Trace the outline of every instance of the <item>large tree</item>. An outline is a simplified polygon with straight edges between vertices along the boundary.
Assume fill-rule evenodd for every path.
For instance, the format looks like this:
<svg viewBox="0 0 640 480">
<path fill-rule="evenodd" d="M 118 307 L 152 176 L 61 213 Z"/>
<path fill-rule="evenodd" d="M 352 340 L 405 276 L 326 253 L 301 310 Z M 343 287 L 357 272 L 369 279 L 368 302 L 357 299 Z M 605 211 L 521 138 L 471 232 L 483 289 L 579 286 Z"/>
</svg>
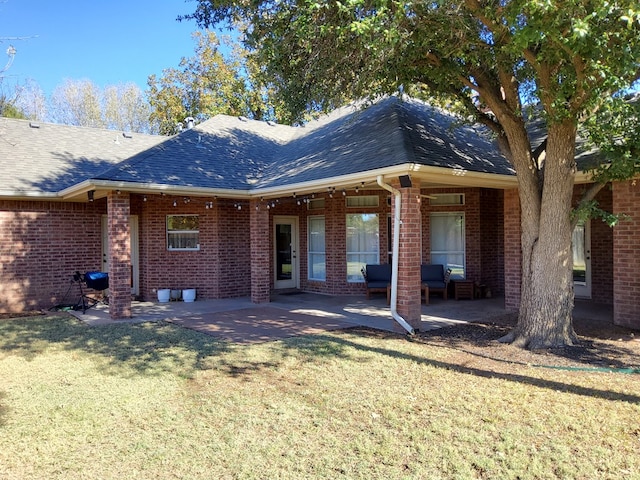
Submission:
<svg viewBox="0 0 640 480">
<path fill-rule="evenodd" d="M 158 129 L 149 120 L 151 110 L 141 89 L 133 83 L 106 86 L 103 90 L 89 79 L 66 79 L 63 83 L 57 86 L 50 98 L 49 107 L 49 117 L 55 122 L 70 125 L 115 129 L 145 133 L 156 133 Z"/>
<path fill-rule="evenodd" d="M 161 76 L 152 75 L 147 79 L 149 88 L 147 95 L 152 108 L 151 119 L 160 125 L 161 133 L 168 134 L 176 133 L 180 125 L 188 116 L 200 120 L 205 120 L 217 114 L 244 116 L 255 119 L 275 119 L 274 107 L 269 100 L 269 92 L 260 82 L 260 72 L 246 55 L 244 49 L 229 39 L 222 43 L 213 31 L 195 32 L 193 37 L 196 42 L 195 55 L 191 57 L 182 57 L 178 68 L 168 68 L 163 71 Z"/>
<path fill-rule="evenodd" d="M 575 155 L 577 131 L 582 122 L 602 112 L 619 128 L 637 127 L 636 117 L 621 114 L 620 94 L 638 80 L 640 69 L 640 8 L 635 0 L 440 0 L 431 1 L 363 0 L 318 1 L 314 0 L 199 0 L 196 12 L 184 16 L 205 27 L 218 24 L 246 25 L 246 41 L 294 111 L 303 111 L 311 106 L 329 108 L 347 99 L 418 88 L 427 90 L 430 95 L 456 99 L 469 116 L 495 133 L 499 147 L 516 169 L 521 207 L 522 287 L 518 326 L 504 339 L 522 347 L 537 348 L 573 344 L 577 340 L 572 326 L 573 292 L 571 241 L 574 218 L 572 200 L 576 167 Z M 608 180 L 607 170 L 618 172 L 621 179 L 637 173 L 638 161 L 626 153 L 621 156 L 623 168 L 601 169 L 593 188 L 586 192 L 585 205 Z M 544 150 L 535 148 L 527 128 L 528 105 L 535 105 L 547 134 Z M 591 127 L 602 128 L 602 122 L 590 122 Z"/>
</svg>

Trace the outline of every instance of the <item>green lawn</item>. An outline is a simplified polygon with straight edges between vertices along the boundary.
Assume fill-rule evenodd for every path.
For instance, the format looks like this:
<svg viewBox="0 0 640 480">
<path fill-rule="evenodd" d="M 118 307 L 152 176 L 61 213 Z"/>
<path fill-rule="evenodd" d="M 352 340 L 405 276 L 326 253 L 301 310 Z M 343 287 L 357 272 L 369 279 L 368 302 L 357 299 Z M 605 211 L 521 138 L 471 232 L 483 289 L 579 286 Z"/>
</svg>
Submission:
<svg viewBox="0 0 640 480">
<path fill-rule="evenodd" d="M 0 322 L 0 479 L 306 479 L 319 478 L 370 479 L 563 479 L 640 478 L 640 376 L 545 369 L 499 362 L 491 369 L 477 366 L 458 348 L 439 347 L 395 337 L 339 332 L 251 346 L 235 346 L 167 323 L 129 324 L 90 328 L 67 316 L 4 320 Z"/>
</svg>

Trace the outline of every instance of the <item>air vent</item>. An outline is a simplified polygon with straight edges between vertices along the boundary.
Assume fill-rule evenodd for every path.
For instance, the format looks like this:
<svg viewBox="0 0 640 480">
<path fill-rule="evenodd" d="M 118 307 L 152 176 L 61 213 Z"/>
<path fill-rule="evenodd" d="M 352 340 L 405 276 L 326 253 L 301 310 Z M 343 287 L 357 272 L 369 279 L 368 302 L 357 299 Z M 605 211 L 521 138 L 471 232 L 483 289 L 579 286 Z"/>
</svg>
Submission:
<svg viewBox="0 0 640 480">
<path fill-rule="evenodd" d="M 40 128 L 40 124 L 39 123 L 31 122 L 30 121 L 29 125 L 31 128 L 38 129 Z"/>
<path fill-rule="evenodd" d="M 126 138 L 133 138 L 133 136 L 131 132 L 123 132 L 123 137 Z"/>
</svg>

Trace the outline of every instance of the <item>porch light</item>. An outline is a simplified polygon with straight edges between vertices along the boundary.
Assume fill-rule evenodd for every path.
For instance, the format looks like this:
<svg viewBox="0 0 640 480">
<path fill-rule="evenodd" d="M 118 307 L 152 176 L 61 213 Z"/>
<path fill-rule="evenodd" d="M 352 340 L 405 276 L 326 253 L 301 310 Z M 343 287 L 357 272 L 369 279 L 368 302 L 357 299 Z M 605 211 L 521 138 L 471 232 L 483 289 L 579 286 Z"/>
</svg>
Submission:
<svg viewBox="0 0 640 480">
<path fill-rule="evenodd" d="M 87 192 L 88 200 L 89 202 L 93 202 L 94 200 L 94 190 L 91 190 Z"/>
</svg>

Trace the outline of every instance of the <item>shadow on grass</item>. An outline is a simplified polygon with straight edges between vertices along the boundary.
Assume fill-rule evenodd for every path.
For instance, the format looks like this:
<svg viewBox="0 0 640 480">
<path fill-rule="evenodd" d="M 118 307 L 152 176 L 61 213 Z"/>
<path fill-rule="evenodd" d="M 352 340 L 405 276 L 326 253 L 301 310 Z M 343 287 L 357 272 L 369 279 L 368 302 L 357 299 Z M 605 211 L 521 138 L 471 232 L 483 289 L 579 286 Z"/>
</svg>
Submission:
<svg viewBox="0 0 640 480">
<path fill-rule="evenodd" d="M 568 347 L 546 349 L 538 351 L 521 350 L 497 343 L 497 340 L 506 335 L 512 326 L 480 323 L 476 324 L 471 323 L 464 325 L 441 329 L 423 333 L 417 340 L 426 344 L 443 345 L 462 351 L 466 353 L 498 362 L 555 367 L 554 362 L 569 367 L 624 369 L 632 368 L 640 365 L 640 358 L 637 350 L 627 347 L 631 344 L 627 341 L 613 340 L 608 337 L 600 336 L 584 330 L 580 331 L 580 344 Z M 500 346 L 504 351 L 504 358 L 490 354 L 495 351 L 495 346 Z M 526 361 L 521 361 L 513 356 L 515 352 L 519 352 L 527 357 Z M 612 338 L 618 338 L 628 336 L 627 332 L 623 332 Z M 482 349 L 483 351 L 470 351 L 469 345 Z"/>
<path fill-rule="evenodd" d="M 76 350 L 99 356 L 104 362 L 105 373 L 124 375 L 158 375 L 169 373 L 190 378 L 195 371 L 214 369 L 227 376 L 248 378 L 263 370 L 276 368 L 292 356 L 307 361 L 345 359 L 356 360 L 355 352 L 366 352 L 484 378 L 498 379 L 530 385 L 535 387 L 616 401 L 640 403 L 640 396 L 586 387 L 514 373 L 506 373 L 437 360 L 388 348 L 368 345 L 349 339 L 370 337 L 380 340 L 398 340 L 403 338 L 393 333 L 354 328 L 339 333 L 300 336 L 256 346 L 237 346 L 217 339 L 209 335 L 162 322 L 138 324 L 125 323 L 100 327 L 88 327 L 73 317 L 49 316 L 12 320 L 0 322 L 0 351 L 31 359 L 51 349 Z M 246 355 L 256 349 L 266 349 L 267 356 Z M 2 403 L 0 403 L 0 421 L 2 414 Z"/>
<path fill-rule="evenodd" d="M 366 345 L 350 340 L 344 336 L 336 336 L 317 335 L 306 337 L 302 337 L 286 344 L 286 348 L 294 348 L 299 351 L 303 351 L 312 355 L 324 355 L 325 347 L 324 343 L 333 344 L 331 350 L 345 356 L 350 349 L 382 355 L 456 372 L 491 379 L 499 379 L 529 385 L 538 388 L 542 388 L 584 396 L 616 401 L 636 403 L 640 402 L 640 396 L 636 395 L 579 386 L 558 381 L 538 378 L 520 374 L 499 372 L 452 363 L 423 357 L 394 350 Z M 349 330 L 351 334 L 366 336 L 372 336 L 379 339 L 399 339 L 398 335 L 387 332 L 383 332 L 367 329 L 354 328 Z"/>
<path fill-rule="evenodd" d="M 73 317 L 61 315 L 12 319 L 0 322 L 0 351 L 22 356 L 27 359 L 32 359 L 50 349 L 81 350 L 89 354 L 99 355 L 105 361 L 103 368 L 107 373 L 112 371 L 121 375 L 132 374 L 158 375 L 167 372 L 189 376 L 193 371 L 207 368 L 207 359 L 227 352 L 232 345 L 209 336 L 162 322 L 134 324 L 125 323 L 98 327 L 89 327 Z"/>
</svg>

